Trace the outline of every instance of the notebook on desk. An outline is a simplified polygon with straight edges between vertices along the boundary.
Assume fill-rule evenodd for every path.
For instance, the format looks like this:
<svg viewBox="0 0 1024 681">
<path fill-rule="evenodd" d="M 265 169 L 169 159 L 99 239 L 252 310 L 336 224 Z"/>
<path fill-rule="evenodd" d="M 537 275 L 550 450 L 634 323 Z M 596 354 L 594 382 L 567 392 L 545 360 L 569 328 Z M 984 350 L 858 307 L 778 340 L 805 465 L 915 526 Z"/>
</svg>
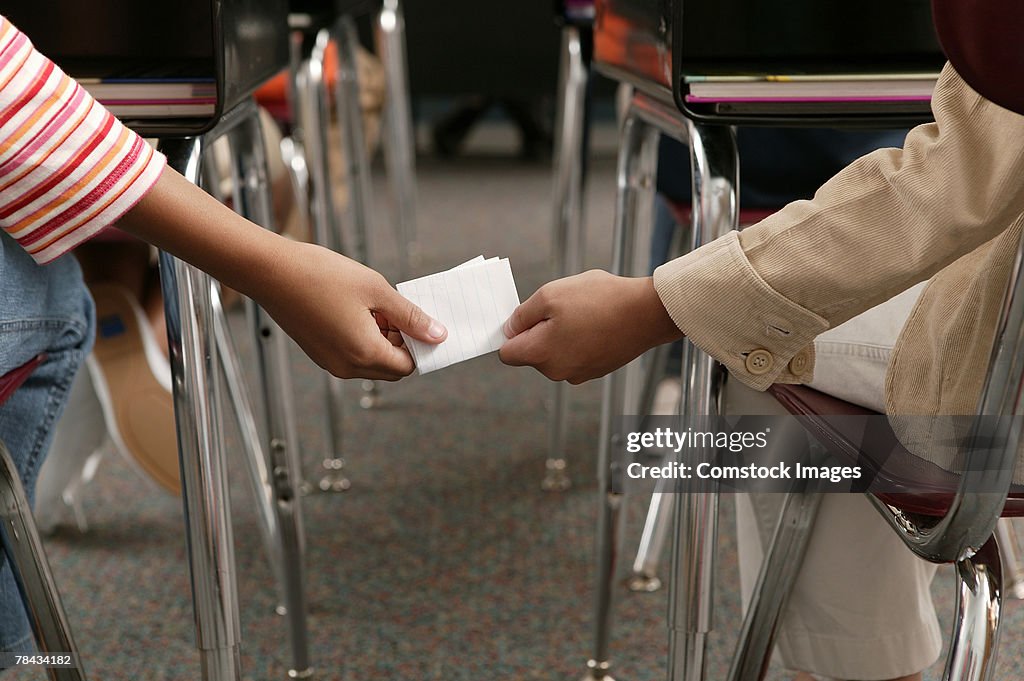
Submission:
<svg viewBox="0 0 1024 681">
<path fill-rule="evenodd" d="M 661 100 L 671 100 L 688 117 L 737 124 L 807 123 L 847 116 L 876 122 L 909 123 L 928 116 L 931 89 L 944 60 L 933 30 L 929 0 L 860 0 L 788 0 L 783 3 L 768 3 L 757 0 L 596 0 L 595 66 L 608 75 L 630 83 Z"/>
<path fill-rule="evenodd" d="M 221 114 L 245 100 L 254 89 L 288 64 L 287 0 L 163 0 L 148 2 L 124 2 L 120 0 L 46 0 L 8 0 L 2 9 L 6 17 L 27 34 L 38 49 L 84 86 L 96 99 L 138 131 L 149 135 L 198 134 L 212 127 Z"/>
<path fill-rule="evenodd" d="M 927 113 L 938 72 L 924 73 L 884 74 L 873 73 L 801 74 L 778 75 L 774 74 L 730 75 L 688 75 L 683 78 L 686 86 L 685 102 L 695 106 L 710 105 L 715 113 L 744 115 L 827 114 L 854 114 L 884 112 Z"/>
</svg>

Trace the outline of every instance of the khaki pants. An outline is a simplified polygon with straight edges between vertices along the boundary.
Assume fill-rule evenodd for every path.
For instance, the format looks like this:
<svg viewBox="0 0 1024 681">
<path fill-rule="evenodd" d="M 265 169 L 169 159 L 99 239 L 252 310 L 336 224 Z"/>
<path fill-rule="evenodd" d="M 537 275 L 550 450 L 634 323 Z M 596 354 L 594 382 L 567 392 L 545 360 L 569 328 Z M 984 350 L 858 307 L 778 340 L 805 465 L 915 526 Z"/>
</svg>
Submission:
<svg viewBox="0 0 1024 681">
<path fill-rule="evenodd" d="M 919 672 L 935 662 L 943 644 L 928 587 L 937 567 L 912 554 L 864 496 L 853 494 L 825 494 L 804 561 L 785 612 L 776 648 L 785 667 L 840 679 L 886 679 Z M 820 336 L 816 343 L 816 372 L 812 387 L 881 412 L 885 374 L 891 349 L 921 289 L 920 285 Z M 766 543 L 770 540 L 782 501 L 779 494 L 736 494 L 739 556 L 743 599 L 747 604 L 757 575 Z M 735 414 L 781 414 L 786 412 L 770 397 L 730 380 L 726 390 L 726 411 Z"/>
</svg>

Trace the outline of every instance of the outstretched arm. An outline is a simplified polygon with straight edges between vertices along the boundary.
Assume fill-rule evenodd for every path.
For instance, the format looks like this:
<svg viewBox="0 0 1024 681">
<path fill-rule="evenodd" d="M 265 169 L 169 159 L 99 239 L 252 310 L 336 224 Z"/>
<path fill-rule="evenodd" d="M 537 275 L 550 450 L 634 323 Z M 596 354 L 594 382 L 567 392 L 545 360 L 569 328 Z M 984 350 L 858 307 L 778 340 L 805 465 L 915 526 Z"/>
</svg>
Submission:
<svg viewBox="0 0 1024 681">
<path fill-rule="evenodd" d="M 117 227 L 185 260 L 258 302 L 313 360 L 336 376 L 393 380 L 413 372 L 413 362 L 395 328 L 426 342 L 436 343 L 445 339 L 446 330 L 394 290 L 380 274 L 358 263 L 319 246 L 292 241 L 250 223 L 168 168 L 141 200 L 118 221 Z"/>
<path fill-rule="evenodd" d="M 1024 118 L 981 98 L 947 64 L 932 96 L 935 122 L 917 127 L 909 134 L 903 149 L 880 149 L 856 161 L 827 182 L 810 201 L 793 202 L 759 224 L 729 234 L 655 270 L 653 282 L 664 311 L 695 344 L 724 364 L 736 378 L 760 390 L 776 382 L 806 382 L 813 376 L 813 339 L 820 333 L 926 279 L 1009 228 L 1024 211 Z M 550 313 L 544 323 L 559 330 L 558 339 L 572 338 L 574 343 L 557 345 L 513 337 L 501 355 L 507 362 L 543 366 L 545 374 L 578 382 L 609 371 L 643 351 L 659 335 L 656 327 L 650 335 L 631 329 L 638 323 L 630 279 L 609 279 L 591 304 L 598 307 L 590 317 L 577 314 L 573 306 L 586 299 L 593 280 L 575 277 L 546 285 L 537 293 Z M 523 306 L 537 306 L 531 297 Z"/>
<path fill-rule="evenodd" d="M 235 214 L 164 165 L 166 161 L 89 96 L 87 92 L 34 49 L 28 38 L 0 15 L 0 226 L 43 265 L 116 222 L 118 227 L 193 264 L 249 296 L 266 309 L 317 363 L 338 376 L 392 380 L 411 373 L 414 365 L 396 330 L 430 343 L 442 342 L 447 334 L 444 328 L 398 294 L 379 274 L 344 257 L 317 246 L 292 242 L 269 232 Z"/>
</svg>

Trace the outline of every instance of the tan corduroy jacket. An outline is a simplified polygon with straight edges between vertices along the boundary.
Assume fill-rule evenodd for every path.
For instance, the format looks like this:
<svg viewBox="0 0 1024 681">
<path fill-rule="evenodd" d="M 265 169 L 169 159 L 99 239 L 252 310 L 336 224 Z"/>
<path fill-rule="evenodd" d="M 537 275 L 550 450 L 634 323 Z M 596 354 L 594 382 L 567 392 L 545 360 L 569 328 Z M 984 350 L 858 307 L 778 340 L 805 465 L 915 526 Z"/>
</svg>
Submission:
<svg viewBox="0 0 1024 681">
<path fill-rule="evenodd" d="M 917 127 L 908 136 L 903 149 L 881 149 L 858 160 L 827 182 L 810 201 L 795 202 L 755 226 L 730 234 L 657 269 L 654 276 L 656 289 L 675 323 L 698 346 L 724 364 L 741 381 L 761 391 L 774 382 L 808 382 L 812 377 L 814 362 L 812 340 L 822 332 L 924 280 L 931 279 L 894 348 L 886 382 L 886 402 L 889 415 L 957 415 L 974 413 L 986 372 L 1001 303 L 1024 223 L 1024 117 L 995 105 L 975 93 L 947 63 L 931 100 L 935 122 Z"/>
</svg>

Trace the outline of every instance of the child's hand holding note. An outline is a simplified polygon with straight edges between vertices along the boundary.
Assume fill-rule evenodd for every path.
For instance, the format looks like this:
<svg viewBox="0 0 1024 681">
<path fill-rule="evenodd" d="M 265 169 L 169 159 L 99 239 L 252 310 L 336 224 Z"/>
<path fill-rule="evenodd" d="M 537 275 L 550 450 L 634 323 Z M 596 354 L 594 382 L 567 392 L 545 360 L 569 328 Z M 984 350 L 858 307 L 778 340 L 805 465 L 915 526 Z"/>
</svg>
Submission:
<svg viewBox="0 0 1024 681">
<path fill-rule="evenodd" d="M 478 257 L 455 268 L 398 284 L 398 292 L 418 306 L 427 314 L 441 322 L 448 330 L 448 338 L 439 345 L 426 344 L 403 334 L 406 344 L 416 363 L 418 373 L 423 374 L 481 355 L 498 350 L 505 341 L 502 325 L 520 303 L 508 259 Z"/>
</svg>

